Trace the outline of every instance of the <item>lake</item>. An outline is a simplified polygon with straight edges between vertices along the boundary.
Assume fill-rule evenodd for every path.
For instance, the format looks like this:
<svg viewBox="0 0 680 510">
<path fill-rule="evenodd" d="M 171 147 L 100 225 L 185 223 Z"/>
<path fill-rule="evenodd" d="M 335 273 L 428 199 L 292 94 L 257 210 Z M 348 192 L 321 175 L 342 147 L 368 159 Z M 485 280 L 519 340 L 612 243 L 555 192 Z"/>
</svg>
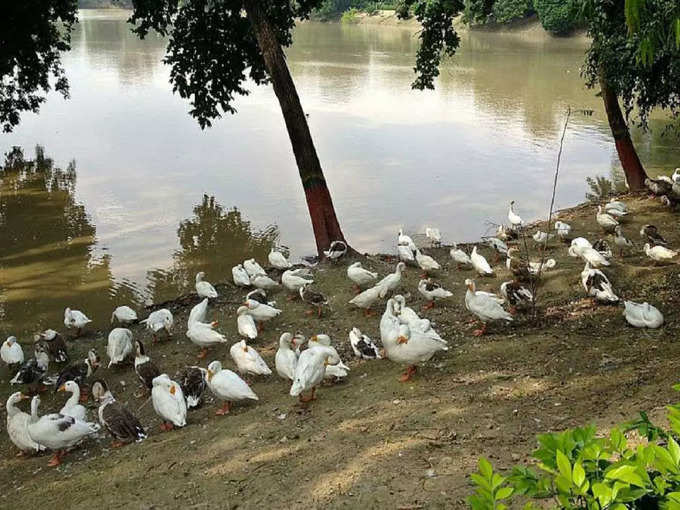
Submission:
<svg viewBox="0 0 680 510">
<path fill-rule="evenodd" d="M 301 185 L 279 107 L 270 87 L 252 87 L 252 94 L 237 101 L 238 115 L 227 115 L 205 131 L 188 115 L 189 103 L 172 94 L 163 58 L 165 41 L 152 35 L 142 42 L 129 32 L 124 11 L 83 11 L 73 37 L 73 49 L 63 60 L 71 85 L 70 101 L 53 94 L 38 115 L 25 115 L 14 133 L 0 137 L 2 153 L 21 145 L 27 158 L 33 159 L 35 145 L 44 147 L 44 157 L 35 165 L 3 175 L 0 192 L 0 312 L 3 319 L 0 334 L 26 334 L 45 327 L 61 328 L 65 305 L 85 310 L 103 328 L 116 304 L 161 301 L 192 289 L 194 272 L 204 269 L 213 283 L 230 278 L 230 266 L 253 253 L 263 261 L 273 241 L 289 247 L 294 258 L 315 250 Z M 584 87 L 579 71 L 587 44 L 582 38 L 546 40 L 533 34 L 463 33 L 459 55 L 444 65 L 435 91 L 419 92 L 410 90 L 417 40 L 413 29 L 404 27 L 304 23 L 296 29 L 294 45 L 287 54 L 345 234 L 359 251 L 394 251 L 396 231 L 402 226 L 411 233 L 422 232 L 426 224 L 440 227 L 446 241 L 472 240 L 488 232 L 488 222 L 504 222 L 510 198 L 527 221 L 547 214 L 558 145 L 566 109 L 593 110 L 593 115 L 573 114 L 567 133 L 556 204 L 563 208 L 584 200 L 587 176 L 621 177 L 601 100 Z M 669 171 L 680 159 L 678 142 L 653 134 L 634 133 L 642 157 L 652 172 Z"/>
</svg>

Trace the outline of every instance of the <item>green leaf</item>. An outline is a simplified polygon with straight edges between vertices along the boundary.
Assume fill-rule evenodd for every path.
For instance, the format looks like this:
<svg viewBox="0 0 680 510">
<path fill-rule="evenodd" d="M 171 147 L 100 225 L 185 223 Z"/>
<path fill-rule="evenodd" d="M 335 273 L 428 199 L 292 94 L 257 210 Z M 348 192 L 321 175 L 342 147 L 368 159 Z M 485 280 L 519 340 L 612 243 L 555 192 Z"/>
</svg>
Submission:
<svg viewBox="0 0 680 510">
<path fill-rule="evenodd" d="M 607 472 L 605 478 L 609 479 L 618 480 L 640 487 L 645 487 L 646 484 L 642 477 L 637 472 L 637 467 L 630 465 L 622 465 L 617 467 L 616 467 Z"/>
<path fill-rule="evenodd" d="M 592 491 L 595 496 L 598 500 L 601 507 L 604 507 L 610 503 L 612 499 L 612 492 L 611 488 L 603 483 L 595 483 L 592 487 Z"/>
<path fill-rule="evenodd" d="M 478 465 L 480 474 L 486 478 L 490 481 L 493 473 L 493 468 L 489 461 L 486 458 L 482 457 L 479 460 Z"/>
<path fill-rule="evenodd" d="M 669 437 L 668 442 L 668 450 L 676 466 L 680 466 L 680 447 L 676 441 L 671 437 Z"/>
<path fill-rule="evenodd" d="M 497 501 L 505 499 L 512 495 L 513 491 L 513 487 L 503 487 L 497 491 L 495 498 Z"/>
<path fill-rule="evenodd" d="M 580 487 L 584 484 L 585 480 L 585 471 L 580 462 L 576 462 L 573 467 L 572 478 L 573 482 L 576 486 Z"/>
<path fill-rule="evenodd" d="M 558 450 L 556 453 L 556 458 L 557 466 L 562 476 L 566 479 L 571 483 L 572 481 L 572 472 L 571 465 L 569 460 L 562 451 Z"/>
</svg>

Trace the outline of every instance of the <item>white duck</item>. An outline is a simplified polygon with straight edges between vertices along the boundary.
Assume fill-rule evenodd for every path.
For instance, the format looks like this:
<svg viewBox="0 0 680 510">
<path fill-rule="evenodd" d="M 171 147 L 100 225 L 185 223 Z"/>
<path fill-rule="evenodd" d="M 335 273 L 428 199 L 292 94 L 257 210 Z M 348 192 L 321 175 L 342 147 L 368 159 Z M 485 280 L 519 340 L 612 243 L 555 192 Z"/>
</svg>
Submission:
<svg viewBox="0 0 680 510">
<path fill-rule="evenodd" d="M 355 285 L 358 291 L 360 291 L 362 287 L 375 283 L 378 277 L 378 273 L 370 271 L 362 267 L 362 262 L 356 262 L 347 267 L 347 276 Z"/>
<path fill-rule="evenodd" d="M 309 279 L 311 276 L 307 268 L 303 268 L 296 270 L 286 270 L 281 277 L 281 281 L 284 287 L 290 292 L 294 294 L 298 294 L 300 289 L 306 285 L 314 283 L 314 279 Z"/>
<path fill-rule="evenodd" d="M 371 308 L 375 302 L 379 300 L 383 289 L 381 286 L 377 285 L 357 294 L 349 303 L 365 310 L 364 314 L 367 316 L 373 315 Z"/>
<path fill-rule="evenodd" d="M 183 427 L 186 425 L 187 407 L 186 401 L 180 384 L 172 380 L 165 374 L 161 374 L 152 380 L 153 385 L 151 393 L 152 404 L 156 413 L 163 421 L 160 427 L 162 431 L 168 431 L 175 427 Z"/>
<path fill-rule="evenodd" d="M 655 307 L 646 302 L 641 304 L 630 301 L 624 301 L 625 308 L 623 314 L 628 323 L 635 327 L 642 328 L 659 328 L 664 322 L 664 318 L 661 312 Z"/>
<path fill-rule="evenodd" d="M 297 364 L 298 356 L 293 348 L 293 335 L 287 331 L 281 335 L 279 342 L 279 348 L 276 353 L 275 358 L 275 368 L 277 373 L 281 378 L 293 381 Z"/>
<path fill-rule="evenodd" d="M 403 233 L 403 229 L 400 229 L 398 233 L 398 240 L 397 242 L 398 246 L 407 246 L 414 253 L 417 247 L 411 237 Z"/>
<path fill-rule="evenodd" d="M 571 226 L 564 222 L 560 221 L 556 221 L 554 225 L 555 230 L 558 237 L 562 240 L 567 240 L 569 235 L 571 231 Z"/>
<path fill-rule="evenodd" d="M 255 322 L 254 318 L 250 315 L 249 310 L 247 306 L 240 306 L 237 311 L 237 325 L 238 331 L 240 335 L 250 339 L 254 339 L 257 338 L 258 332 Z"/>
<path fill-rule="evenodd" d="M 246 299 L 245 305 L 248 309 L 250 314 L 260 325 L 264 322 L 268 321 L 278 316 L 282 311 L 272 306 L 250 299 Z"/>
<path fill-rule="evenodd" d="M 204 298 L 201 302 L 194 306 L 190 312 L 187 322 L 189 328 L 194 322 L 206 322 L 208 305 L 208 298 Z"/>
<path fill-rule="evenodd" d="M 133 334 L 128 328 L 114 328 L 109 334 L 106 352 L 110 360 L 108 365 L 108 369 L 113 365 L 121 363 L 130 355 L 134 352 L 133 341 Z"/>
<path fill-rule="evenodd" d="M 397 246 L 398 255 L 400 261 L 407 263 L 415 263 L 415 251 L 417 248 L 415 244 L 410 236 L 404 234 L 401 228 L 398 233 Z"/>
<path fill-rule="evenodd" d="M 40 403 L 39 396 L 34 396 L 32 404 L 31 422 L 28 426 L 28 432 L 31 439 L 35 442 L 55 452 L 48 465 L 55 466 L 59 465 L 67 450 L 75 446 L 88 436 L 97 432 L 100 428 L 99 424 L 82 421 L 71 416 L 67 416 L 57 413 L 44 415 L 38 418 L 38 407 Z"/>
<path fill-rule="evenodd" d="M 212 284 L 204 280 L 206 274 L 202 271 L 196 274 L 195 279 L 195 288 L 197 293 L 200 298 L 206 298 L 213 299 L 218 297 L 218 293 Z"/>
<path fill-rule="evenodd" d="M 471 265 L 472 263 L 470 257 L 462 249 L 458 248 L 456 243 L 453 243 L 453 246 L 450 251 L 450 255 L 452 259 L 456 262 L 458 270 L 460 269 L 460 265 Z"/>
<path fill-rule="evenodd" d="M 141 321 L 141 322 L 146 324 L 146 328 L 152 331 L 153 340 L 154 344 L 156 342 L 158 333 L 162 330 L 164 330 L 167 336 L 170 337 L 174 322 L 174 318 L 171 312 L 167 309 L 163 308 L 152 312 L 147 318 Z"/>
<path fill-rule="evenodd" d="M 237 374 L 232 371 L 227 369 L 223 369 L 220 361 L 216 360 L 209 364 L 205 375 L 208 386 L 215 397 L 224 401 L 223 406 L 217 410 L 215 414 L 222 415 L 229 413 L 231 402 L 246 400 L 259 400 L 257 396 L 248 385 Z"/>
<path fill-rule="evenodd" d="M 267 290 L 271 290 L 275 289 L 279 287 L 279 283 L 278 283 L 269 277 L 265 275 L 261 274 L 257 274 L 251 277 L 251 284 L 259 289 Z"/>
<path fill-rule="evenodd" d="M 381 289 L 379 295 L 381 299 L 387 296 L 388 293 L 394 291 L 400 286 L 402 277 L 402 273 L 406 267 L 403 262 L 399 262 L 396 266 L 394 273 L 389 274 L 375 285 Z M 361 296 L 360 293 L 357 297 Z"/>
<path fill-rule="evenodd" d="M 620 211 L 625 212 L 629 212 L 627 206 L 624 202 L 616 200 L 616 198 L 611 198 L 609 202 L 605 204 L 604 208 L 607 213 L 610 209 L 617 209 Z"/>
<path fill-rule="evenodd" d="M 249 287 L 251 284 L 250 277 L 248 273 L 240 263 L 232 268 L 232 275 L 233 281 L 236 286 L 243 287 Z"/>
<path fill-rule="evenodd" d="M 614 294 L 612 286 L 606 275 L 598 269 L 591 268 L 590 264 L 587 262 L 581 274 L 581 278 L 582 284 L 588 296 L 594 297 L 598 301 L 604 303 L 615 303 L 619 301 L 619 297 Z"/>
<path fill-rule="evenodd" d="M 479 275 L 483 276 L 490 275 L 495 274 L 487 261 L 484 256 L 478 253 L 476 246 L 474 246 L 470 257 L 472 265 L 475 270 Z"/>
<path fill-rule="evenodd" d="M 619 249 L 620 256 L 624 256 L 623 255 L 624 250 L 631 250 L 634 246 L 633 242 L 625 237 L 622 232 L 622 228 L 620 225 L 615 227 L 615 232 L 614 243 Z"/>
<path fill-rule="evenodd" d="M 406 300 L 404 296 L 400 295 L 395 295 L 393 308 L 394 312 L 401 324 L 406 324 L 412 329 L 413 329 L 437 338 L 443 340 L 439 334 L 433 329 L 429 320 L 424 318 L 420 318 L 414 310 L 406 305 Z"/>
<path fill-rule="evenodd" d="M 365 360 L 374 359 L 381 359 L 380 350 L 372 340 L 366 335 L 361 332 L 358 328 L 354 327 L 349 333 L 349 341 L 355 356 Z"/>
<path fill-rule="evenodd" d="M 543 244 L 554 237 L 554 234 L 549 234 L 540 230 L 539 230 L 534 233 L 532 237 L 534 241 L 538 244 Z"/>
<path fill-rule="evenodd" d="M 502 255 L 507 255 L 508 247 L 506 243 L 500 239 L 494 237 L 490 237 L 485 240 L 486 244 L 490 247 L 496 252 L 497 256 Z"/>
<path fill-rule="evenodd" d="M 31 415 L 19 409 L 16 404 L 22 400 L 31 398 L 31 397 L 20 392 L 15 392 L 6 400 L 7 418 L 7 425 L 6 430 L 11 441 L 20 451 L 19 456 L 26 452 L 36 452 L 44 450 L 46 448 L 39 444 L 32 439 L 28 432 L 28 427 L 31 421 Z"/>
<path fill-rule="evenodd" d="M 22 349 L 15 336 L 9 336 L 0 348 L 0 359 L 8 365 L 12 365 L 19 364 L 24 362 L 24 354 Z"/>
<path fill-rule="evenodd" d="M 430 279 L 420 279 L 418 286 L 418 290 L 426 299 L 428 303 L 425 308 L 428 309 L 435 307 L 435 299 L 444 299 L 453 295 L 451 292 L 445 289 L 435 282 Z"/>
<path fill-rule="evenodd" d="M 441 246 L 441 234 L 439 228 L 427 227 L 425 229 L 425 235 L 428 240 L 430 240 L 432 246 Z"/>
<path fill-rule="evenodd" d="M 511 200 L 508 215 L 508 219 L 512 228 L 515 229 L 523 225 L 523 221 L 521 217 L 517 214 L 516 214 L 514 210 L 514 206 L 515 202 Z"/>
<path fill-rule="evenodd" d="M 67 329 L 76 328 L 77 330 L 76 335 L 79 336 L 86 325 L 92 322 L 85 314 L 78 310 L 71 310 L 70 308 L 66 308 L 64 314 L 64 324 Z"/>
<path fill-rule="evenodd" d="M 590 247 L 579 245 L 574 245 L 573 242 L 568 251 L 570 256 L 574 256 L 581 257 L 586 262 L 595 267 L 607 266 L 611 265 L 608 259 L 601 253 L 592 247 Z"/>
<path fill-rule="evenodd" d="M 592 244 L 585 238 L 581 237 L 577 237 L 571 241 L 570 247 L 577 248 L 575 249 L 582 248 L 592 248 Z M 578 257 L 579 255 L 575 252 L 569 251 L 569 255 L 573 257 Z"/>
<path fill-rule="evenodd" d="M 256 262 L 254 258 L 243 261 L 243 266 L 245 270 L 251 279 L 256 275 L 266 275 L 265 270 Z"/>
<path fill-rule="evenodd" d="M 513 321 L 513 316 L 503 309 L 498 300 L 497 296 L 482 292 L 476 292 L 475 281 L 467 278 L 465 282 L 467 287 L 465 298 L 465 302 L 466 308 L 478 317 L 482 321 L 483 325 L 482 329 L 473 331 L 474 336 L 483 335 L 486 331 L 488 321 L 498 320 Z"/>
<path fill-rule="evenodd" d="M 269 263 L 275 268 L 281 270 L 289 269 L 293 266 L 287 259 L 284 254 L 274 249 L 273 245 L 268 256 Z"/>
<path fill-rule="evenodd" d="M 238 371 L 243 375 L 269 375 L 272 373 L 266 363 L 257 351 L 252 347 L 247 345 L 244 339 L 233 344 L 230 349 L 230 354 L 234 362 L 237 366 Z"/>
<path fill-rule="evenodd" d="M 415 255 L 416 262 L 423 271 L 425 275 L 441 269 L 440 264 L 432 257 L 428 255 L 421 253 L 420 250 L 416 250 Z"/>
<path fill-rule="evenodd" d="M 117 320 L 119 324 L 125 325 L 133 323 L 137 321 L 138 319 L 137 313 L 130 306 L 122 305 L 124 306 L 119 306 L 112 311 L 111 321 L 111 325 Z"/>
<path fill-rule="evenodd" d="M 628 215 L 629 213 L 625 210 L 620 209 L 617 207 L 612 207 L 611 204 L 605 204 L 604 211 L 607 214 L 618 220 Z"/>
<path fill-rule="evenodd" d="M 659 245 L 652 247 L 649 243 L 645 243 L 644 250 L 647 256 L 656 262 L 665 262 L 670 260 L 677 256 L 678 252 L 667 248 L 663 246 Z"/>
<path fill-rule="evenodd" d="M 57 391 L 71 392 L 71 395 L 63 406 L 60 411 L 61 414 L 71 416 L 85 422 L 87 417 L 86 408 L 79 403 L 80 399 L 80 387 L 75 381 L 69 380 L 60 386 Z"/>
<path fill-rule="evenodd" d="M 301 402 L 308 402 L 315 399 L 315 391 L 316 387 L 324 378 L 328 364 L 337 364 L 341 361 L 334 348 L 322 345 L 318 345 L 307 349 L 301 353 L 297 364 L 293 381 L 290 391 L 290 395 L 294 397 L 298 396 Z M 306 397 L 302 393 L 311 390 L 311 394 Z"/>
<path fill-rule="evenodd" d="M 191 324 L 186 332 L 186 336 L 190 339 L 190 341 L 201 348 L 200 353 L 196 356 L 200 359 L 204 358 L 207 354 L 207 348 L 214 345 L 228 343 L 228 341 L 226 337 L 214 329 L 219 324 L 216 322 L 209 323 L 195 322 Z"/>
<path fill-rule="evenodd" d="M 613 231 L 614 229 L 620 223 L 613 216 L 603 211 L 602 206 L 598 206 L 598 211 L 596 215 L 596 219 L 598 224 L 606 231 Z"/>
</svg>

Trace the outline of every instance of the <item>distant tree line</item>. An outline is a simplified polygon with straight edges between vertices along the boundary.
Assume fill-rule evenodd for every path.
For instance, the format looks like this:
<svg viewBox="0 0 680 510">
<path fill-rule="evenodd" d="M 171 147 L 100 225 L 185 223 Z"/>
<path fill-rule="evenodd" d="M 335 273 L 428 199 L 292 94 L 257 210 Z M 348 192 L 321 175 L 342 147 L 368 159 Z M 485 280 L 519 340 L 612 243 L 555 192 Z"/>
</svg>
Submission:
<svg viewBox="0 0 680 510">
<path fill-rule="evenodd" d="M 466 0 L 463 16 L 464 21 L 472 25 L 503 24 L 537 15 L 541 23 L 546 30 L 557 35 L 566 35 L 579 26 L 579 13 L 576 4 L 571 0 Z"/>
<path fill-rule="evenodd" d="M 314 10 L 312 14 L 312 18 L 323 21 L 335 19 L 344 13 L 352 10 L 365 12 L 370 15 L 376 13 L 380 10 L 394 10 L 398 9 L 401 0 L 376 1 L 364 0 L 323 0 L 319 8 Z"/>
<path fill-rule="evenodd" d="M 78 8 L 84 9 L 105 8 L 109 8 L 113 7 L 120 8 L 132 8 L 132 0 L 78 0 Z"/>
</svg>

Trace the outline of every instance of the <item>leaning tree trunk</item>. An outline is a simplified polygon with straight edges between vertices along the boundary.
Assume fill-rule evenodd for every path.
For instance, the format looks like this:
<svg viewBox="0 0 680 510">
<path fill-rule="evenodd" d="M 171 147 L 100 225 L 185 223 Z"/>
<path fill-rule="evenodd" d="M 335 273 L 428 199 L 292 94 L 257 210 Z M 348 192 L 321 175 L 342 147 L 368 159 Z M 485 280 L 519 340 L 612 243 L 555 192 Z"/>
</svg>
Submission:
<svg viewBox="0 0 680 510">
<path fill-rule="evenodd" d="M 631 139 L 628 127 L 620 107 L 617 95 L 610 87 L 601 75 L 600 80 L 601 92 L 608 120 L 614 139 L 619 159 L 624 171 L 628 185 L 631 190 L 639 190 L 644 188 L 644 182 L 647 176 L 636 151 Z"/>
<path fill-rule="evenodd" d="M 301 103 L 287 65 L 282 48 L 259 0 L 244 0 L 244 6 L 248 17 L 253 28 L 276 95 L 280 104 L 299 171 L 305 193 L 319 255 L 323 257 L 323 250 L 328 248 L 331 242 L 335 240 L 345 241 L 334 208 L 330 193 L 325 180 Z"/>
</svg>

